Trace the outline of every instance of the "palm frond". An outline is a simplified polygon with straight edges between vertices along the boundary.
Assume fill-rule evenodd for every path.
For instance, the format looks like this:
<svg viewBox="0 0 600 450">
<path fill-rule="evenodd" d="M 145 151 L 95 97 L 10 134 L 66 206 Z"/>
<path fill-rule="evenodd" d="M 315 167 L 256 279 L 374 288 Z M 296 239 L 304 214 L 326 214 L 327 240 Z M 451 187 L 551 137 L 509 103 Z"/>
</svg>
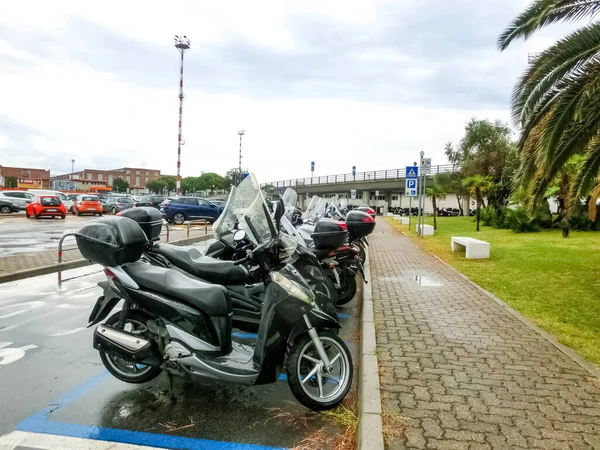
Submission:
<svg viewBox="0 0 600 450">
<path fill-rule="evenodd" d="M 540 104 L 564 77 L 578 72 L 586 73 L 585 66 L 597 56 L 600 51 L 600 23 L 594 23 L 568 35 L 542 53 L 523 75 L 513 91 L 512 100 L 513 122 L 522 124 L 535 110 L 540 108 Z"/>
<path fill-rule="evenodd" d="M 577 21 L 587 17 L 595 17 L 600 11 L 600 1 L 596 0 L 536 0 L 533 4 L 517 17 L 500 36 L 497 43 L 499 50 L 503 51 L 515 40 L 525 40 L 537 31 L 544 27 L 557 22 L 568 22 Z"/>
</svg>

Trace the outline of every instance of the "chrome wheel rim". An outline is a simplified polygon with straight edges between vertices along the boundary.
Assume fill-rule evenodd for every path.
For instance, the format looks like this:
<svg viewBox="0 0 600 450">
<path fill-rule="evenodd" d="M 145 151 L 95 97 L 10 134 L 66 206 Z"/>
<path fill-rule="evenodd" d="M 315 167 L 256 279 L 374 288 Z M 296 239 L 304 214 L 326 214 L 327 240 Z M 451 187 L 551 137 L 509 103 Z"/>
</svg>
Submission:
<svg viewBox="0 0 600 450">
<path fill-rule="evenodd" d="M 344 348 L 335 340 L 326 336 L 320 336 L 322 344 L 330 360 L 331 370 L 326 373 L 324 364 L 320 357 L 312 340 L 308 341 L 302 349 L 299 356 L 299 361 L 297 365 L 297 376 L 301 387 L 308 397 L 316 401 L 324 403 L 333 401 L 341 394 L 345 392 L 349 379 L 350 364 L 348 356 Z"/>
</svg>

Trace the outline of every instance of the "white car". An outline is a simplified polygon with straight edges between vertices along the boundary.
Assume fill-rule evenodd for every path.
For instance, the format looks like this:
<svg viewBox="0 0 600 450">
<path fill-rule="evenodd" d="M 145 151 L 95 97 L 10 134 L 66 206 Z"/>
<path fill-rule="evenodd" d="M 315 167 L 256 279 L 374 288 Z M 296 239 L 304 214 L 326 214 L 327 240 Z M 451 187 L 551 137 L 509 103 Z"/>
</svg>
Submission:
<svg viewBox="0 0 600 450">
<path fill-rule="evenodd" d="M 35 194 L 27 191 L 2 191 L 0 194 L 0 199 L 8 201 L 12 203 L 20 209 L 24 211 L 26 207 L 31 201 L 35 196 Z"/>
</svg>

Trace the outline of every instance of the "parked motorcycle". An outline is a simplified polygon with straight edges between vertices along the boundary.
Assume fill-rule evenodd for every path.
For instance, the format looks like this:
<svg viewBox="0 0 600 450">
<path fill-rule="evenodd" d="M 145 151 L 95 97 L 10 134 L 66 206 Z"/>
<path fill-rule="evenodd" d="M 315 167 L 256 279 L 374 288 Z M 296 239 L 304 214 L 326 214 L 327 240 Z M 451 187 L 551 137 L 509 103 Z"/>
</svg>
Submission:
<svg viewBox="0 0 600 450">
<path fill-rule="evenodd" d="M 257 244 L 249 232 L 243 236 L 234 234 L 245 221 L 238 211 L 243 211 L 245 198 L 254 194 L 251 178 L 243 181 L 238 187 L 233 187 L 227 204 L 222 214 L 213 227 L 214 241 L 204 255 L 198 248 L 191 246 L 178 246 L 166 243 L 156 243 L 147 247 L 144 253 L 145 258 L 153 264 L 161 267 L 177 269 L 203 281 L 223 285 L 227 290 L 231 298 L 233 307 L 233 325 L 244 331 L 255 332 L 259 329 L 265 296 L 265 285 L 257 267 L 249 263 L 238 264 Z M 337 293 L 332 281 L 323 272 L 321 263 L 311 250 L 298 245 L 291 263 L 306 279 L 310 287 L 321 300 L 336 305 Z M 158 234 L 152 234 L 162 226 L 162 218 L 154 210 L 146 208 L 136 208 L 121 214 L 138 222 L 147 233 L 149 241 L 154 242 L 158 240 Z M 282 222 L 286 222 L 286 218 L 282 217 Z"/>
<path fill-rule="evenodd" d="M 288 384 L 293 394 L 300 403 L 316 411 L 334 407 L 342 401 L 351 386 L 353 372 L 352 357 L 346 345 L 332 330 L 340 328 L 335 308 L 312 290 L 304 276 L 290 264 L 297 246 L 296 241 L 278 231 L 283 213 L 283 205 L 276 210 L 274 223 L 269 215 L 257 182 L 251 173 L 251 189 L 246 189 L 244 194 L 256 194 L 236 198 L 237 205 L 245 205 L 233 214 L 241 219 L 237 231 L 232 231 L 236 240 L 246 235 L 257 244 L 235 267 L 247 262 L 257 266 L 266 286 L 263 310 L 255 348 L 251 348 L 232 340 L 232 303 L 228 291 L 222 285 L 206 283 L 175 269 L 156 266 L 141 257 L 149 245 L 146 235 L 138 223 L 126 217 L 110 217 L 87 223 L 76 235 L 78 248 L 86 259 L 104 266 L 107 282 L 100 283 L 104 292 L 91 313 L 89 327 L 99 323 L 94 333 L 93 344 L 107 370 L 118 379 L 131 383 L 148 382 L 164 371 L 168 374 L 172 391 L 173 375 L 185 375 L 249 385 L 276 383 L 285 359 Z M 123 309 L 104 320 L 122 298 L 124 302 Z M 160 227 L 151 234 L 154 239 L 160 232 Z"/>
</svg>

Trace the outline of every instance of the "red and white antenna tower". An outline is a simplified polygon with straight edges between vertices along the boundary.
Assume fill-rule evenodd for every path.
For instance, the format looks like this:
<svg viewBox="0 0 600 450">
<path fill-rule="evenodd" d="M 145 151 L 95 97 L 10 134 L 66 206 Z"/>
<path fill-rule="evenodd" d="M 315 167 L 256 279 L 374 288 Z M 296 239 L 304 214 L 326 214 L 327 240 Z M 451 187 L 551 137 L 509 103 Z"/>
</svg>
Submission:
<svg viewBox="0 0 600 450">
<path fill-rule="evenodd" d="M 182 132 L 182 112 L 184 96 L 183 89 L 183 77 L 184 55 L 186 51 L 190 49 L 191 43 L 189 39 L 185 35 L 181 37 L 177 35 L 174 36 L 175 46 L 181 55 L 180 79 L 179 94 L 179 111 L 178 134 L 177 172 L 176 193 L 179 197 L 181 189 L 181 174 L 180 172 L 181 160 Z"/>
</svg>

